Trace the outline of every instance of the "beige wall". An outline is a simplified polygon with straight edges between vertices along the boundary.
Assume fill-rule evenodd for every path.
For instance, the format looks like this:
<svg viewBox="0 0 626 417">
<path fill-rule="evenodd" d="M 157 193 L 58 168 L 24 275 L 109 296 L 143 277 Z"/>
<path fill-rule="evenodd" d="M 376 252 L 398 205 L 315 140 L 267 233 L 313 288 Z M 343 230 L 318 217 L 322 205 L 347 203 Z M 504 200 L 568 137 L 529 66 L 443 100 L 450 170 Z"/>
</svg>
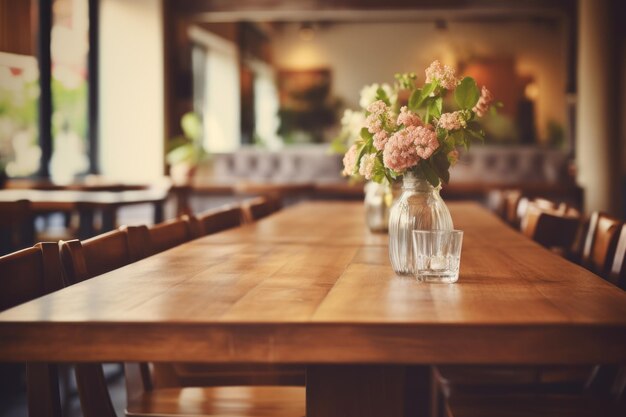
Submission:
<svg viewBox="0 0 626 417">
<path fill-rule="evenodd" d="M 433 23 L 371 23 L 365 24 L 345 23 L 318 30 L 312 40 L 304 41 L 299 38 L 297 24 L 288 25 L 276 36 L 272 50 L 277 68 L 301 69 L 325 67 L 332 67 L 334 93 L 346 101 L 348 107 L 357 107 L 358 94 L 362 86 L 374 82 L 393 82 L 394 73 L 416 71 L 423 81 L 423 70 L 434 59 L 453 64 L 473 56 L 516 56 L 518 74 L 534 76 L 540 91 L 536 111 L 539 137 L 544 137 L 546 124 L 550 118 L 564 125 L 565 113 L 565 85 L 566 79 L 565 38 L 561 29 L 520 22 L 490 23 L 449 23 L 448 30 L 437 30 Z"/>
<path fill-rule="evenodd" d="M 607 29 L 611 18 L 611 11 L 607 1 L 580 0 L 579 5 L 579 17 L 578 80 L 576 157 L 578 183 L 585 189 L 585 208 L 588 212 L 598 210 L 616 214 L 619 203 L 619 195 L 617 190 L 618 170 L 615 164 L 620 163 L 615 154 L 620 151 L 616 147 L 618 134 L 615 130 L 616 105 L 614 84 L 610 79 L 618 74 L 612 67 L 612 54 L 618 52 Z"/>
<path fill-rule="evenodd" d="M 162 0 L 100 0 L 100 103 L 100 160 L 102 172 L 106 176 L 127 181 L 144 181 L 163 176 L 164 114 Z"/>
</svg>

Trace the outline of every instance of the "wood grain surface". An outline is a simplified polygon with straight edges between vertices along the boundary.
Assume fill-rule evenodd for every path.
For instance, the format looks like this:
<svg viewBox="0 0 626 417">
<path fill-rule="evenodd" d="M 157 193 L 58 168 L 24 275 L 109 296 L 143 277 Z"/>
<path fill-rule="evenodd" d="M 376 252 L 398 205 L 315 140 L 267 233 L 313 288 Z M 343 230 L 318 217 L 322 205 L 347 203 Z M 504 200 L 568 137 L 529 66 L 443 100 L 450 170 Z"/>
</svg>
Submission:
<svg viewBox="0 0 626 417">
<path fill-rule="evenodd" d="M 455 227 L 465 231 L 459 283 L 453 284 L 424 284 L 411 278 L 395 276 L 389 265 L 385 235 L 374 235 L 366 230 L 362 203 L 317 202 L 298 205 L 250 225 L 207 236 L 63 290 L 0 313 L 0 361 L 40 360 L 59 361 L 186 361 L 224 363 L 395 364 L 464 363 L 569 363 L 626 362 L 626 293 L 593 274 L 562 259 L 513 230 L 478 205 L 471 203 L 449 203 Z"/>
</svg>

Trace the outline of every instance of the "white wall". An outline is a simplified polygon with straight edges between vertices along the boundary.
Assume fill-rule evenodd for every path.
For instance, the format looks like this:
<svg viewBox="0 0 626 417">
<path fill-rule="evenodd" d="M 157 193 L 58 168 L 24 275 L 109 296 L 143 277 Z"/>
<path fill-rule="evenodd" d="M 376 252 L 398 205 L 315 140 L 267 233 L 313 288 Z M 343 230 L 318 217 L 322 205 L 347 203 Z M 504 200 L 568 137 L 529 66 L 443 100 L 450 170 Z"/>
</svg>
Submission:
<svg viewBox="0 0 626 417">
<path fill-rule="evenodd" d="M 358 107 L 358 94 L 362 86 L 374 82 L 393 82 L 394 73 L 415 71 L 422 82 L 424 78 L 423 70 L 436 58 L 445 63 L 454 64 L 472 56 L 515 56 L 518 74 L 534 76 L 540 92 L 536 108 L 538 133 L 544 137 L 546 124 L 550 118 L 564 125 L 565 117 L 565 82 L 566 66 L 564 38 L 561 30 L 523 22 L 485 23 L 469 23 L 449 22 L 447 31 L 437 30 L 432 22 L 426 23 L 406 22 L 400 23 L 344 23 L 317 30 L 313 39 L 308 42 L 300 39 L 297 24 L 287 25 L 275 38 L 272 50 L 277 68 L 298 69 L 332 67 L 334 93 L 345 100 L 348 107 Z"/>
<path fill-rule="evenodd" d="M 612 153 L 617 151 L 612 146 L 614 136 L 611 103 L 613 85 L 606 81 L 612 74 L 610 67 L 612 52 L 610 34 L 605 30 L 611 17 L 611 10 L 607 2 L 584 0 L 579 3 L 579 29 L 577 124 L 576 152 L 577 176 L 578 183 L 585 188 L 585 209 L 590 212 L 596 210 L 614 212 L 617 206 L 617 195 L 614 191 L 617 169 L 614 170 Z"/>
<path fill-rule="evenodd" d="M 162 15 L 162 0 L 100 0 L 100 129 L 99 133 L 100 149 L 100 162 L 102 173 L 108 177 L 130 181 L 145 181 L 163 176 L 164 128 L 164 91 Z"/>
</svg>

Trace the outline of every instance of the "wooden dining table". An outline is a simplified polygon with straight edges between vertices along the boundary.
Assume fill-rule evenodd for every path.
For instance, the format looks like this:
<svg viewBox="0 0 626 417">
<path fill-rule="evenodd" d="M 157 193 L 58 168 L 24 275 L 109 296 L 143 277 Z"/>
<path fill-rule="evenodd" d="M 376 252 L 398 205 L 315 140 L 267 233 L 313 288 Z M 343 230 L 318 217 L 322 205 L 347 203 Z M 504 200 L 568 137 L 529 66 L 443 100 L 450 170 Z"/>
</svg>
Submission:
<svg viewBox="0 0 626 417">
<path fill-rule="evenodd" d="M 626 293 L 584 269 L 569 262 L 529 240 L 475 203 L 449 202 L 455 227 L 464 231 L 460 276 L 457 284 L 425 284 L 409 276 L 396 276 L 389 265 L 386 235 L 370 233 L 365 225 L 363 203 L 337 202 L 306 202 L 286 209 L 261 221 L 192 241 L 178 247 L 0 313 L 0 361 L 104 362 L 121 361 L 293 364 L 306 364 L 307 417 L 428 415 L 432 402 L 431 364 L 571 364 L 626 363 Z"/>
</svg>

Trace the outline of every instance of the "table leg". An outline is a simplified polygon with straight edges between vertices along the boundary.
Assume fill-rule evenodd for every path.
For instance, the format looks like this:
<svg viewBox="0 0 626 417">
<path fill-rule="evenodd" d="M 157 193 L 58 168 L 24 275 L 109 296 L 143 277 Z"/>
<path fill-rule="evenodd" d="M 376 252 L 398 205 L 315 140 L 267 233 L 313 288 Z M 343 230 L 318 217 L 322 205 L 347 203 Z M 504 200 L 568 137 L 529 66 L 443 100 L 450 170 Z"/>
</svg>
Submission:
<svg viewBox="0 0 626 417">
<path fill-rule="evenodd" d="M 154 212 L 153 219 L 155 225 L 164 221 L 164 208 L 165 200 L 160 201 L 156 202 L 153 204 L 154 208 Z"/>
<path fill-rule="evenodd" d="M 94 211 L 92 207 L 79 206 L 77 209 L 79 214 L 79 218 L 78 235 L 79 239 L 83 240 L 91 237 L 95 235 L 94 226 Z"/>
<path fill-rule="evenodd" d="M 315 365 L 307 367 L 306 391 L 307 417 L 429 417 L 434 414 L 434 405 L 432 387 L 432 372 L 429 366 L 348 365 Z"/>
<path fill-rule="evenodd" d="M 117 225 L 117 207 L 107 207 L 102 210 L 102 232 L 107 232 L 115 229 Z"/>
</svg>

